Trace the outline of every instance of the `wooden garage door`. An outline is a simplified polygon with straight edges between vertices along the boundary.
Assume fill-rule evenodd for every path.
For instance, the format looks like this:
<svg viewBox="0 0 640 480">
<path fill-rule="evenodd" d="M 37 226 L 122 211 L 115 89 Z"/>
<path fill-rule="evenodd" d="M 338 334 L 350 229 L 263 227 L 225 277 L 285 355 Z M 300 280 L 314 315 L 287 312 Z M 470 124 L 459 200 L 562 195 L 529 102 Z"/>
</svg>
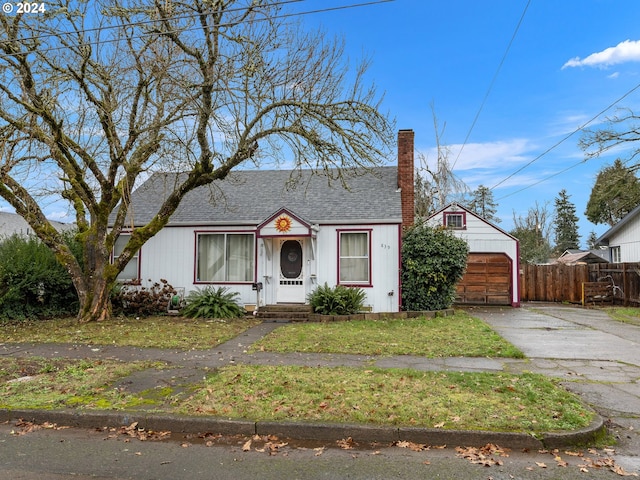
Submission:
<svg viewBox="0 0 640 480">
<path fill-rule="evenodd" d="M 511 261 L 506 254 L 498 253 L 469 253 L 466 272 L 462 279 L 457 286 L 457 294 L 456 303 L 465 304 L 511 305 L 512 291 L 511 287 L 512 265 Z"/>
</svg>

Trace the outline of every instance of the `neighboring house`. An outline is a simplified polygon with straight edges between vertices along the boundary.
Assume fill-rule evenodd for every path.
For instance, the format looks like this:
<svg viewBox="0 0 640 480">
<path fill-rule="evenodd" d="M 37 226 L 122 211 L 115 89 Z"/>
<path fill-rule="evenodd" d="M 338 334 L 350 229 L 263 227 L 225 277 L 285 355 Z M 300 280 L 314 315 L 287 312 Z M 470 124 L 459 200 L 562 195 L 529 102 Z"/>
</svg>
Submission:
<svg viewBox="0 0 640 480">
<path fill-rule="evenodd" d="M 596 240 L 596 245 L 602 245 L 608 247 L 608 260 L 613 263 L 640 262 L 640 205 L 630 212 L 623 218 L 600 237 Z"/>
<path fill-rule="evenodd" d="M 0 212 L 0 239 L 4 237 L 8 237 L 14 234 L 25 236 L 30 235 L 34 233 L 30 225 L 20 216 L 14 213 L 4 212 Z M 74 224 L 68 224 L 50 220 L 50 222 L 57 230 L 62 231 L 68 229 L 73 228 Z"/>
<path fill-rule="evenodd" d="M 457 286 L 457 303 L 468 304 L 509 305 L 516 307 L 520 305 L 519 272 L 519 247 L 518 240 L 495 225 L 479 216 L 463 206 L 453 203 L 432 214 L 426 221 L 430 226 L 443 226 L 450 229 L 456 236 L 465 240 L 469 246 L 469 253 L 466 273 Z"/>
<path fill-rule="evenodd" d="M 579 265 L 601 263 L 609 263 L 606 252 L 601 250 L 580 251 L 578 250 L 567 250 L 552 263 L 558 264 L 571 265 Z"/>
<path fill-rule="evenodd" d="M 197 189 L 187 194 L 167 225 L 144 245 L 120 276 L 120 280 L 139 282 L 144 285 L 164 279 L 177 288 L 184 288 L 187 292 L 210 285 L 228 287 L 239 294 L 244 305 L 266 305 L 282 303 L 306 303 L 308 295 L 320 284 L 361 287 L 366 293 L 366 304 L 373 312 L 394 312 L 400 309 L 400 250 L 402 227 L 413 224 L 414 206 L 414 132 L 402 129 L 398 134 L 398 166 L 377 167 L 346 178 L 348 189 L 343 188 L 340 180 L 312 174 L 309 170 L 233 171 L 225 179 Z M 133 228 L 147 223 L 156 212 L 159 205 L 172 190 L 177 174 L 157 173 L 133 193 L 126 224 Z M 131 230 L 121 232 L 114 255 L 121 251 Z"/>
</svg>

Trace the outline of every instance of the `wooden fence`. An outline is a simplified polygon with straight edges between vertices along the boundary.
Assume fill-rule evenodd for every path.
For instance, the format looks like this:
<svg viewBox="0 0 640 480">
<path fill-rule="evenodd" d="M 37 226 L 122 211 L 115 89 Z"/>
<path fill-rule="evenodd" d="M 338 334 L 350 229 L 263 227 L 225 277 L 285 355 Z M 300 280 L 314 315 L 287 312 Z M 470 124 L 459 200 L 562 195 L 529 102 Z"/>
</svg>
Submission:
<svg viewBox="0 0 640 480">
<path fill-rule="evenodd" d="M 583 290 L 582 285 L 587 282 L 610 282 L 615 304 L 630 306 L 640 306 L 640 263 L 621 263 L 617 264 L 569 265 L 521 265 L 521 301 L 535 301 L 581 303 Z"/>
</svg>

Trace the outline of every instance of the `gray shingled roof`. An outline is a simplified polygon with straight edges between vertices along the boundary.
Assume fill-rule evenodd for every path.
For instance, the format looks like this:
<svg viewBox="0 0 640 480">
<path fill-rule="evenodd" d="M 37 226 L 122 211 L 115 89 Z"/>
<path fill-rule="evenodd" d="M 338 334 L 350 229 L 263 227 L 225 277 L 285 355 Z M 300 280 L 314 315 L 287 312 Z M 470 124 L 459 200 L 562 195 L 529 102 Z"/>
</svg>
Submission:
<svg viewBox="0 0 640 480">
<path fill-rule="evenodd" d="M 362 175 L 346 178 L 349 190 L 344 189 L 339 180 L 329 181 L 327 177 L 313 174 L 310 170 L 233 171 L 226 179 L 201 187 L 187 194 L 170 220 L 169 225 L 208 225 L 259 224 L 284 207 L 309 223 L 348 223 L 371 222 L 389 223 L 402 222 L 400 193 L 397 186 L 397 167 L 377 167 Z M 128 223 L 138 225 L 147 223 L 157 211 L 162 201 L 171 191 L 179 174 L 156 173 L 133 193 Z M 292 186 L 292 178 L 296 180 Z"/>
<path fill-rule="evenodd" d="M 22 235 L 24 236 L 34 234 L 33 230 L 29 224 L 20 216 L 14 213 L 6 212 L 0 212 L 0 238 L 10 236 L 14 234 Z M 70 229 L 74 227 L 74 224 L 68 224 L 50 220 L 50 222 L 57 230 L 62 231 Z"/>
</svg>

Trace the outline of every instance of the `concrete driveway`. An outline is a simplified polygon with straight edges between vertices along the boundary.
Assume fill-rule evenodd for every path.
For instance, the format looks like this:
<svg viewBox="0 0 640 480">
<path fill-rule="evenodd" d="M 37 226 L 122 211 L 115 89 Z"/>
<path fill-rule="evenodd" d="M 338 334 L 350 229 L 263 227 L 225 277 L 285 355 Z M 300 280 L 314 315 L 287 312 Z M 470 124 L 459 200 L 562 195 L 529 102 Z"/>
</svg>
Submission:
<svg viewBox="0 0 640 480">
<path fill-rule="evenodd" d="M 602 310 L 546 304 L 527 304 L 520 308 L 469 308 L 471 314 L 484 320 L 506 339 L 522 350 L 528 358 L 527 363 L 517 362 L 504 364 L 504 368 L 514 371 L 526 370 L 560 378 L 564 386 L 579 395 L 609 421 L 620 442 L 618 450 L 627 455 L 630 462 L 640 469 L 640 380 L 640 327 L 619 322 L 612 319 Z"/>
</svg>

